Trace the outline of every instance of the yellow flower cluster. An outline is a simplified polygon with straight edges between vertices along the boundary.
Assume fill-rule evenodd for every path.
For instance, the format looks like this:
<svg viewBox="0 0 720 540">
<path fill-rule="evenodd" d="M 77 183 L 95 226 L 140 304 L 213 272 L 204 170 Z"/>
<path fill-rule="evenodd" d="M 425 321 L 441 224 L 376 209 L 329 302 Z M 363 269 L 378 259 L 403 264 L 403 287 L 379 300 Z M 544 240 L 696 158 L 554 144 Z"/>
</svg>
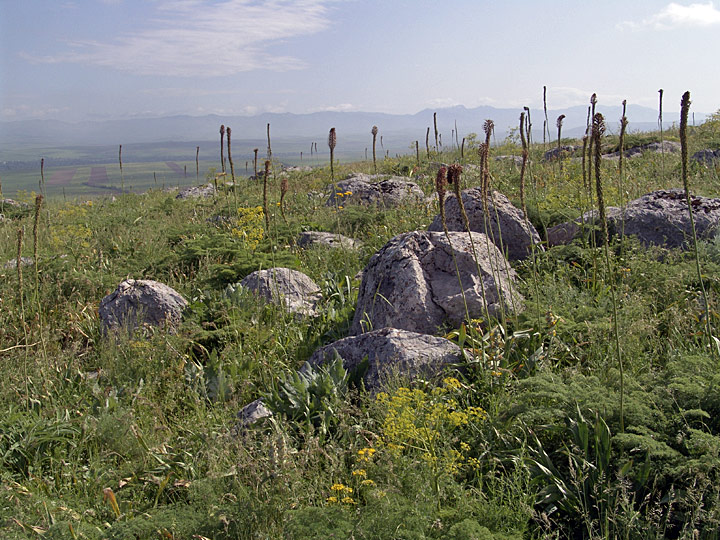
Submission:
<svg viewBox="0 0 720 540">
<path fill-rule="evenodd" d="M 78 247 L 86 249 L 90 247 L 90 241 L 92 237 L 92 232 L 87 223 L 87 207 L 69 204 L 64 208 L 60 209 L 57 214 L 57 221 L 50 230 L 50 243 L 56 249 L 66 250 L 70 251 L 74 254 Z"/>
<path fill-rule="evenodd" d="M 450 442 L 458 439 L 457 430 L 473 422 L 483 421 L 488 415 L 481 407 L 462 407 L 455 396 L 462 388 L 462 383 L 455 378 L 445 378 L 442 386 L 427 392 L 420 389 L 399 388 L 391 394 L 381 392 L 376 397 L 376 401 L 383 409 L 382 435 L 380 442 L 391 455 L 398 456 L 404 452 L 420 451 L 420 458 L 434 468 L 453 474 L 459 473 L 461 467 L 469 463 L 470 446 L 466 441 Z"/>
<path fill-rule="evenodd" d="M 258 245 L 264 236 L 264 227 L 263 229 L 264 214 L 262 206 L 254 207 L 238 207 L 236 222 L 231 230 L 232 234 L 240 239 L 246 248 L 252 251 L 256 249 Z"/>
</svg>

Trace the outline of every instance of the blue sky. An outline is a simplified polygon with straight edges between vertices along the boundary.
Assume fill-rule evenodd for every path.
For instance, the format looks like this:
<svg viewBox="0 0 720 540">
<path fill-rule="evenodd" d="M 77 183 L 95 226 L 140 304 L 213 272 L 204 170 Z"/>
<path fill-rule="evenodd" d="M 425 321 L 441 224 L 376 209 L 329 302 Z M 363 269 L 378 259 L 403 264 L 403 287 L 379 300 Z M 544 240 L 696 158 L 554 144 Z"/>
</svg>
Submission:
<svg viewBox="0 0 720 540">
<path fill-rule="evenodd" d="M 44 119 L 79 120 L 182 114 L 199 115 L 213 113 L 222 115 L 339 110 L 408 113 L 454 105 L 510 107 L 542 106 L 542 85 L 548 86 L 548 106 L 552 109 L 587 103 L 591 93 L 596 92 L 601 103 L 628 103 L 657 107 L 659 87 L 665 90 L 664 111 L 677 111 L 683 91 L 691 90 L 694 111 L 712 113 L 720 108 L 720 73 L 717 56 L 720 46 L 720 3 L 652 0 L 535 0 L 73 0 L 0 0 L 0 120 Z"/>
</svg>

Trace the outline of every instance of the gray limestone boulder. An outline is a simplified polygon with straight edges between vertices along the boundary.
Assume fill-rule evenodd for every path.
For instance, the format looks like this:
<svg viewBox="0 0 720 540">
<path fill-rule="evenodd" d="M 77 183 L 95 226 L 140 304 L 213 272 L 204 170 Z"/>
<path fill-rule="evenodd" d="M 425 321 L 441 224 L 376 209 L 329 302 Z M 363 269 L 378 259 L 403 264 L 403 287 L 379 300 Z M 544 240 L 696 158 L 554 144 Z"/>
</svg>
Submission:
<svg viewBox="0 0 720 540">
<path fill-rule="evenodd" d="M 709 149 L 704 149 L 693 154 L 690 159 L 694 162 L 707 166 L 712 166 L 720 164 L 720 149 L 715 150 Z"/>
<path fill-rule="evenodd" d="M 492 241 L 506 254 L 510 260 L 517 260 L 527 258 L 531 253 L 533 244 L 537 245 L 537 249 L 543 249 L 539 244 L 541 240 L 535 228 L 524 216 L 521 210 L 512 205 L 508 198 L 495 190 L 488 199 L 489 227 L 486 228 L 486 222 L 481 188 L 471 188 L 461 192 L 463 202 L 468 218 L 471 231 L 488 234 Z M 456 197 L 452 195 L 447 197 L 445 203 L 446 223 L 449 231 L 465 231 L 464 221 Z M 427 230 L 434 231 L 443 231 L 440 215 L 437 215 Z"/>
<path fill-rule="evenodd" d="M 632 201 L 623 210 L 613 207 L 608 208 L 608 228 L 611 235 L 620 234 L 623 230 L 625 235 L 636 236 L 645 245 L 657 245 L 670 248 L 686 248 L 691 245 L 692 239 L 691 227 L 684 189 L 671 189 L 655 191 Z M 720 228 L 720 199 L 690 195 L 697 236 L 700 240 L 714 237 Z M 574 221 L 562 224 L 548 230 L 548 244 L 553 245 L 568 243 L 579 235 L 581 218 Z M 597 218 L 597 212 L 584 214 L 585 223 L 594 223 Z"/>
<path fill-rule="evenodd" d="M 34 259 L 31 257 L 21 257 L 20 262 L 20 267 L 25 267 L 34 265 Z M 12 269 L 17 267 L 17 259 L 11 259 L 7 261 L 3 264 L 4 269 Z"/>
<path fill-rule="evenodd" d="M 449 242 L 444 233 L 437 232 L 415 231 L 395 236 L 373 256 L 364 270 L 351 332 L 355 335 L 376 329 L 388 327 L 426 334 L 435 334 L 442 325 L 449 323 L 456 327 L 467 318 L 466 303 L 470 318 L 484 318 L 487 311 L 491 317 L 498 317 L 502 312 L 508 314 L 522 310 L 522 298 L 512 285 L 516 275 L 505 258 L 484 234 L 471 232 L 475 250 L 475 257 L 468 233 L 449 232 Z"/>
<path fill-rule="evenodd" d="M 662 143 L 658 142 L 655 142 L 626 149 L 624 153 L 624 158 L 633 158 L 642 156 L 645 153 L 678 153 L 681 151 L 681 147 L 680 143 L 672 141 L 663 141 Z M 619 151 L 617 152 L 609 153 L 603 155 L 603 159 L 619 159 Z"/>
<path fill-rule="evenodd" d="M 233 430 L 236 434 L 262 419 L 272 416 L 273 414 L 265 405 L 262 399 L 256 399 L 256 400 L 244 406 L 237 414 L 237 422 Z"/>
<path fill-rule="evenodd" d="M 553 161 L 564 158 L 569 157 L 576 151 L 582 148 L 582 146 L 572 145 L 563 145 L 565 146 L 556 147 L 552 149 L 547 151 L 543 154 L 543 158 L 545 162 Z"/>
<path fill-rule="evenodd" d="M 411 377 L 432 377 L 441 373 L 445 366 L 460 362 L 462 358 L 460 347 L 444 338 L 392 328 L 384 328 L 355 336 L 347 337 L 325 346 L 315 351 L 308 361 L 309 365 L 316 366 L 334 361 L 336 353 L 342 358 L 345 369 L 349 371 L 357 369 L 363 362 L 367 360 L 367 369 L 363 376 L 366 388 L 371 391 L 379 390 L 388 379 L 394 376 Z"/>
<path fill-rule="evenodd" d="M 395 207 L 407 202 L 419 202 L 425 199 L 424 191 L 415 183 L 407 181 L 400 177 L 386 177 L 379 175 L 354 174 L 348 178 L 327 187 L 332 192 L 325 205 L 330 206 L 364 205 L 369 206 Z"/>
<path fill-rule="evenodd" d="M 312 231 L 305 231 L 300 234 L 298 240 L 298 246 L 304 248 L 310 247 L 317 245 L 333 248 L 354 249 L 360 247 L 361 243 L 358 241 L 339 234 L 326 232 Z"/>
<path fill-rule="evenodd" d="M 192 199 L 212 197 L 216 192 L 215 188 L 212 184 L 208 184 L 203 186 L 195 186 L 184 189 L 177 194 L 176 199 Z"/>
<path fill-rule="evenodd" d="M 182 312 L 188 303 L 177 291 L 162 283 L 151 280 L 134 280 L 130 279 L 120 283 L 116 290 L 102 299 L 99 308 L 99 315 L 105 331 L 112 330 L 127 329 L 131 331 L 142 325 L 147 325 L 171 328 L 180 323 L 182 316 Z"/>
<path fill-rule="evenodd" d="M 315 306 L 321 297 L 320 288 L 313 280 L 301 272 L 286 268 L 272 268 L 253 272 L 244 278 L 239 285 L 253 292 L 266 301 L 284 306 L 288 311 L 301 315 L 316 316 Z"/>
<path fill-rule="evenodd" d="M 624 234 L 637 236 L 642 243 L 672 247 L 686 247 L 691 245 L 692 239 L 691 227 L 684 189 L 671 189 L 655 191 L 629 203 L 625 209 L 624 224 Z M 720 199 L 690 195 L 697 236 L 701 239 L 714 238 L 720 223 Z M 612 220 L 612 228 L 619 233 L 622 225 L 619 216 Z"/>
</svg>

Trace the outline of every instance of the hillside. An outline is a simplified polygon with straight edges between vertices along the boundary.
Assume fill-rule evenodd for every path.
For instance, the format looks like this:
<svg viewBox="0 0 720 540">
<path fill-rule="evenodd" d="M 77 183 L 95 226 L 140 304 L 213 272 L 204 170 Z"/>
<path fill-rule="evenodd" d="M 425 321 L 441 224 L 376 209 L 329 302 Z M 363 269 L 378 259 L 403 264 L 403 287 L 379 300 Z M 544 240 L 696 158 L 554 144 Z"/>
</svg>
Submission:
<svg viewBox="0 0 720 540">
<path fill-rule="evenodd" d="M 287 171 L 268 162 L 269 175 L 228 184 L 229 176 L 210 173 L 210 187 L 178 195 L 196 182 L 194 166 L 182 184 L 148 185 L 140 193 L 120 192 L 115 177 L 102 180 L 114 189 L 104 196 L 30 198 L 0 202 L 0 361 L 5 368 L 0 388 L 0 537 L 60 539 L 411 538 L 491 539 L 558 538 L 717 538 L 720 522 L 720 356 L 717 346 L 720 285 L 720 184 L 718 164 L 683 163 L 682 153 L 720 147 L 716 118 L 691 130 L 687 142 L 675 128 L 661 133 L 633 134 L 622 140 L 597 128 L 598 154 L 569 153 L 547 160 L 537 134 L 523 166 L 522 148 L 499 133 L 487 156 L 449 148 L 350 162 L 319 163 Z M 133 280 L 156 280 L 175 291 L 160 315 L 136 296 L 122 320 L 106 315 L 116 298 L 135 286 Z M 271 301 L 279 281 L 253 294 L 252 281 L 269 268 L 289 268 L 311 280 L 300 307 L 288 299 Z M 468 235 L 455 195 L 448 198 L 440 218 L 437 190 L 467 189 Z M 186 117 L 147 127 L 147 139 L 171 129 L 187 135 L 195 124 Z M 246 422 L 237 413 L 259 398 L 269 416 Z M 696 241 L 690 232 L 683 181 L 690 182 Z M 412 133 L 429 122 L 427 111 L 402 120 Z M 462 122 L 481 134 L 486 111 L 475 111 Z M 603 224 L 581 214 L 601 210 L 611 225 L 607 245 Z M 646 149 L 620 161 L 609 154 L 619 146 Z M 312 231 L 330 233 L 330 245 L 304 243 Z M 340 117 L 322 117 L 316 126 L 323 138 Z M 676 212 L 664 221 L 647 211 L 655 203 Z M 318 351 L 329 345 L 336 349 L 315 365 Z M 207 130 L 231 120 L 207 117 Z M 285 118 L 301 137 L 302 119 Z M 381 126 L 378 116 L 353 119 Z M 269 120 L 280 131 L 283 116 Z M 643 224 L 657 233 L 650 242 Z"/>
</svg>

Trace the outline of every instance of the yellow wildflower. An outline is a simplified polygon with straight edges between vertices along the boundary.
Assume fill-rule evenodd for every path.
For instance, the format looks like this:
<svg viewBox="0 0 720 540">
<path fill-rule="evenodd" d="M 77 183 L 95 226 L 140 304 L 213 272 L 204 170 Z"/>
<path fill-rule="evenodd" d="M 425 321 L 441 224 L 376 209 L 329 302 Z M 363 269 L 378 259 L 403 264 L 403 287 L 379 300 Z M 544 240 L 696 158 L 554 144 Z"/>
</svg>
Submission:
<svg viewBox="0 0 720 540">
<path fill-rule="evenodd" d="M 346 504 L 357 504 L 353 498 L 348 496 L 344 497 L 343 496 L 342 502 Z"/>
<path fill-rule="evenodd" d="M 357 476 L 366 477 L 367 474 L 365 469 L 356 469 L 358 470 L 353 470 L 352 473 L 353 476 Z"/>
</svg>

